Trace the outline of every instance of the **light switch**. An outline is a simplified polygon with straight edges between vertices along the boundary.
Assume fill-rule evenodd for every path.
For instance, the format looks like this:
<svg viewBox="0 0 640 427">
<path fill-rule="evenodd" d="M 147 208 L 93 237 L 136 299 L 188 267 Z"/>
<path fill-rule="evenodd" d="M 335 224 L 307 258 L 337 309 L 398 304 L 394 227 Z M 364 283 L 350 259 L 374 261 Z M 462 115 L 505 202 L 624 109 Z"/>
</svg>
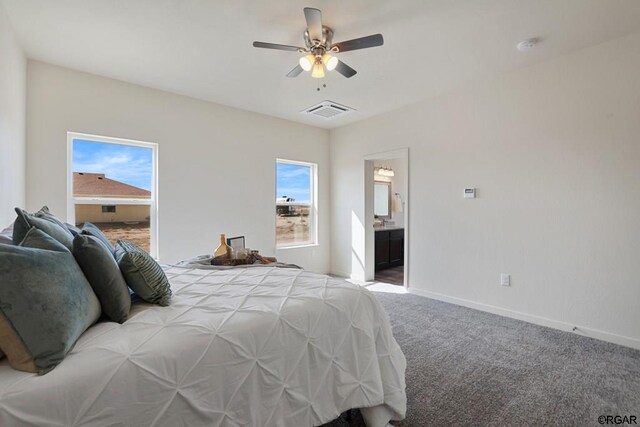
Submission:
<svg viewBox="0 0 640 427">
<path fill-rule="evenodd" d="M 510 275 L 508 274 L 504 274 L 504 273 L 500 275 L 500 284 L 503 286 L 510 286 Z"/>
</svg>

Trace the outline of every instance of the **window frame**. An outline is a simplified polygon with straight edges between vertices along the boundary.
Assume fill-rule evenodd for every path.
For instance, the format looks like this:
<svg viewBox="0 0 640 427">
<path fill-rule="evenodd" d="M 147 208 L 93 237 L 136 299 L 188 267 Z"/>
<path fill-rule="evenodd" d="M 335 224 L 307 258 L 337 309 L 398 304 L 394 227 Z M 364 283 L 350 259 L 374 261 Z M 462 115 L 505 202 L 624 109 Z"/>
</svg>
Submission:
<svg viewBox="0 0 640 427">
<path fill-rule="evenodd" d="M 318 164 L 313 162 L 286 159 L 282 158 L 276 158 L 275 167 L 275 200 L 273 212 L 277 215 L 277 206 L 309 206 L 310 209 L 309 222 L 310 241 L 302 243 L 291 243 L 279 244 L 277 234 L 277 223 L 275 229 L 275 245 L 277 250 L 286 249 L 292 249 L 319 245 L 318 236 Z M 284 164 L 310 167 L 310 203 L 288 202 L 278 203 L 276 199 L 280 196 L 277 192 L 278 176 L 278 164 Z"/>
<path fill-rule="evenodd" d="M 113 205 L 150 205 L 150 254 L 154 259 L 159 259 L 158 240 L 158 143 L 150 142 L 80 133 L 68 131 L 67 134 L 67 222 L 75 225 L 75 204 Z M 125 198 L 73 197 L 73 141 L 77 139 L 94 142 L 148 148 L 152 150 L 151 199 Z"/>
</svg>

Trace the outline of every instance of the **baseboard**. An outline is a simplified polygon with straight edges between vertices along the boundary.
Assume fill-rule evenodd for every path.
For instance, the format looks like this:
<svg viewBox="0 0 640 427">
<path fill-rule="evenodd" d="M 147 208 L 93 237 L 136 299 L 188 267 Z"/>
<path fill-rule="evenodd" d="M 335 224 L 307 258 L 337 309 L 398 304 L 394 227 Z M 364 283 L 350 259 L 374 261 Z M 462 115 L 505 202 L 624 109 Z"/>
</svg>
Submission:
<svg viewBox="0 0 640 427">
<path fill-rule="evenodd" d="M 353 275 L 349 272 L 345 272 L 334 270 L 332 270 L 328 275 L 358 282 L 365 282 L 363 276 Z"/>
<path fill-rule="evenodd" d="M 347 278 L 351 275 L 340 271 L 330 269 L 330 271 L 328 274 L 328 275 L 339 278 Z"/>
<path fill-rule="evenodd" d="M 547 318 L 507 309 L 491 305 L 424 290 L 415 289 L 410 287 L 407 291 L 414 294 L 437 300 L 487 312 L 515 319 L 580 335 L 629 347 L 640 350 L 640 339 L 624 336 L 571 324 Z"/>
</svg>

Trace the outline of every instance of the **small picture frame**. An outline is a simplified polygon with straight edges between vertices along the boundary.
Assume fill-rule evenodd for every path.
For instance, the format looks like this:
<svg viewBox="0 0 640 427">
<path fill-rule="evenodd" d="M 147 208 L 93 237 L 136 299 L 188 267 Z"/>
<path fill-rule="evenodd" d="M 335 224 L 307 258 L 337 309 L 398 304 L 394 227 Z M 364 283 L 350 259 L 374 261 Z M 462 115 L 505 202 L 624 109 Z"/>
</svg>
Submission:
<svg viewBox="0 0 640 427">
<path fill-rule="evenodd" d="M 237 237 L 227 238 L 227 245 L 228 245 L 235 251 L 239 249 L 244 249 L 245 247 L 245 237 L 243 236 L 239 236 Z"/>
</svg>

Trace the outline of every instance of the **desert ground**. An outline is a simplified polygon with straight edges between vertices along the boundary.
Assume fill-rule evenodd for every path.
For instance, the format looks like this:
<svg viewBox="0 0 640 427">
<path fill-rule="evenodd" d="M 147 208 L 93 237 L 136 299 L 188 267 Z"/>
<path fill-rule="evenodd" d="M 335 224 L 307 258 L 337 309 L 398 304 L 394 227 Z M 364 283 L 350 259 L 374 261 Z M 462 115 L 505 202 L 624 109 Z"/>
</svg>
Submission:
<svg viewBox="0 0 640 427">
<path fill-rule="evenodd" d="M 310 241 L 310 232 L 309 207 L 295 207 L 290 214 L 286 214 L 278 213 L 276 216 L 276 236 L 278 244 L 304 243 Z"/>
<path fill-rule="evenodd" d="M 148 252 L 150 251 L 150 223 L 127 224 L 114 222 L 115 223 L 97 223 L 95 224 L 107 237 L 113 244 L 118 240 L 128 240 Z"/>
<path fill-rule="evenodd" d="M 304 243 L 310 241 L 310 227 L 309 212 L 308 208 L 297 208 L 290 214 L 278 214 L 276 217 L 276 232 L 278 244 Z M 95 224 L 107 237 L 114 245 L 117 240 L 129 240 L 149 253 L 150 247 L 150 227 L 149 223 L 128 224 L 116 222 L 111 223 L 97 223 Z M 82 223 L 77 226 L 81 227 Z"/>
</svg>

